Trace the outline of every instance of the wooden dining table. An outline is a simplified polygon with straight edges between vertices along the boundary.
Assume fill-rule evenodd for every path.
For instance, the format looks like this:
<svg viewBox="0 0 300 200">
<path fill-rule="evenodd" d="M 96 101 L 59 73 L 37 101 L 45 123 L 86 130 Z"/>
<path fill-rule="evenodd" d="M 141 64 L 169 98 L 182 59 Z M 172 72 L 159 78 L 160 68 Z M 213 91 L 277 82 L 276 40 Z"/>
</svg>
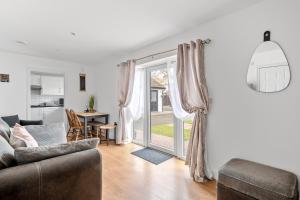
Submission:
<svg viewBox="0 0 300 200">
<path fill-rule="evenodd" d="M 76 113 L 78 117 L 83 119 L 84 121 L 84 137 L 87 138 L 87 124 L 89 119 L 102 118 L 104 118 L 104 123 L 107 124 L 109 123 L 109 114 L 105 113 L 97 112 L 78 112 Z"/>
</svg>

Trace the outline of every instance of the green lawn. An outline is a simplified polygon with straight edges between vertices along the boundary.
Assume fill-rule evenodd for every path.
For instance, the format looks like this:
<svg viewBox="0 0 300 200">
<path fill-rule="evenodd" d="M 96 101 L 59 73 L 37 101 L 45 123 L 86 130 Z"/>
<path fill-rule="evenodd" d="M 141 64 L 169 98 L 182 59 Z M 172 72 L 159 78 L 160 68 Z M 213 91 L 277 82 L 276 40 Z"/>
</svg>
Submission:
<svg viewBox="0 0 300 200">
<path fill-rule="evenodd" d="M 171 126 L 167 124 L 164 124 L 160 125 L 155 125 L 151 127 L 151 133 L 165 136 L 169 137 L 173 137 L 174 135 L 174 133 L 173 126 Z M 184 139 L 185 141 L 189 140 L 190 134 L 190 130 L 188 129 L 184 129 Z"/>
<path fill-rule="evenodd" d="M 191 119 L 187 120 L 185 120 L 184 123 L 192 125 L 193 120 Z"/>
</svg>

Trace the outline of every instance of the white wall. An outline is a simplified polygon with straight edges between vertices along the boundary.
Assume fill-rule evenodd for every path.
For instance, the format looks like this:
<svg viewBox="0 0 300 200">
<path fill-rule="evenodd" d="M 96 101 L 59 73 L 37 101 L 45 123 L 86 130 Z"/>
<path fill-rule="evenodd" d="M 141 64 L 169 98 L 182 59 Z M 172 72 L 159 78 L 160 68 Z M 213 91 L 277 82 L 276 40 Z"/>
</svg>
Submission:
<svg viewBox="0 0 300 200">
<path fill-rule="evenodd" d="M 112 58 L 99 66 L 100 91 L 98 98 L 100 102 L 98 109 L 113 113 L 113 119 L 116 120 L 118 115 L 116 94 L 114 90 L 116 86 L 116 64 L 126 59 L 139 57 L 174 48 L 180 43 L 199 38 L 212 38 L 212 43 L 207 46 L 205 60 L 208 85 L 212 103 L 209 115 L 208 134 L 208 144 L 209 164 L 216 174 L 218 168 L 231 158 L 238 157 L 256 161 L 292 171 L 300 177 L 300 160 L 298 155 L 300 151 L 300 91 L 300 58 L 299 54 L 300 42 L 300 28 L 299 24 L 300 14 L 299 10 L 300 4 L 298 0 L 267 0 L 235 13 L 219 18 L 176 36 L 167 39 L 147 47 L 129 55 Z M 264 30 L 271 30 L 271 39 L 278 42 L 286 53 L 291 68 L 292 80 L 289 87 L 282 92 L 271 94 L 258 93 L 249 89 L 246 83 L 246 75 L 251 56 L 255 49 L 262 41 Z"/>
<path fill-rule="evenodd" d="M 56 73 L 65 73 L 65 107 L 72 108 L 79 111 L 84 110 L 85 106 L 88 102 L 89 95 L 95 95 L 96 91 L 96 79 L 95 68 L 81 65 L 79 64 L 55 60 L 36 57 L 22 55 L 9 53 L 0 52 L 0 73 L 6 73 L 10 75 L 10 83 L 0 83 L 0 116 L 14 114 L 19 114 L 20 118 L 26 119 L 27 115 L 27 107 L 28 79 L 29 70 Z M 79 73 L 83 72 L 87 74 L 87 92 L 79 92 Z"/>
</svg>

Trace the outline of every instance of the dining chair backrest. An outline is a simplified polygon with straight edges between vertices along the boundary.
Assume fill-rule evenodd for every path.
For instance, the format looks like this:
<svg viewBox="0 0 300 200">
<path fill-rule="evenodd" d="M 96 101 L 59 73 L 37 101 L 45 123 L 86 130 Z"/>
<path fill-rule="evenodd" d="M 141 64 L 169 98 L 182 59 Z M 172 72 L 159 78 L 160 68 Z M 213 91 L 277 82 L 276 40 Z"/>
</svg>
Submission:
<svg viewBox="0 0 300 200">
<path fill-rule="evenodd" d="M 65 111 L 67 116 L 69 127 L 72 127 L 72 120 L 69 109 L 66 108 Z"/>
<path fill-rule="evenodd" d="M 72 120 L 72 125 L 75 127 L 81 127 L 81 125 L 82 127 L 81 122 L 76 113 L 71 109 L 70 108 L 70 113 Z"/>
</svg>

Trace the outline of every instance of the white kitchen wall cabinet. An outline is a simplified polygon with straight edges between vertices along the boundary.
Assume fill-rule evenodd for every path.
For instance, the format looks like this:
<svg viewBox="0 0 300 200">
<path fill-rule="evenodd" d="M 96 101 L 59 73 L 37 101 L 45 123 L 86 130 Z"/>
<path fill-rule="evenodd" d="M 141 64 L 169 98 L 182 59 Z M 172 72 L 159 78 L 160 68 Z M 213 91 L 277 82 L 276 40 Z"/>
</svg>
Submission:
<svg viewBox="0 0 300 200">
<path fill-rule="evenodd" d="M 64 77 L 57 76 L 53 76 L 43 75 L 41 77 L 41 84 L 42 88 L 41 95 L 64 95 Z"/>
<path fill-rule="evenodd" d="M 41 86 L 41 75 L 36 74 L 32 74 L 31 77 L 31 85 L 36 86 Z"/>
</svg>

